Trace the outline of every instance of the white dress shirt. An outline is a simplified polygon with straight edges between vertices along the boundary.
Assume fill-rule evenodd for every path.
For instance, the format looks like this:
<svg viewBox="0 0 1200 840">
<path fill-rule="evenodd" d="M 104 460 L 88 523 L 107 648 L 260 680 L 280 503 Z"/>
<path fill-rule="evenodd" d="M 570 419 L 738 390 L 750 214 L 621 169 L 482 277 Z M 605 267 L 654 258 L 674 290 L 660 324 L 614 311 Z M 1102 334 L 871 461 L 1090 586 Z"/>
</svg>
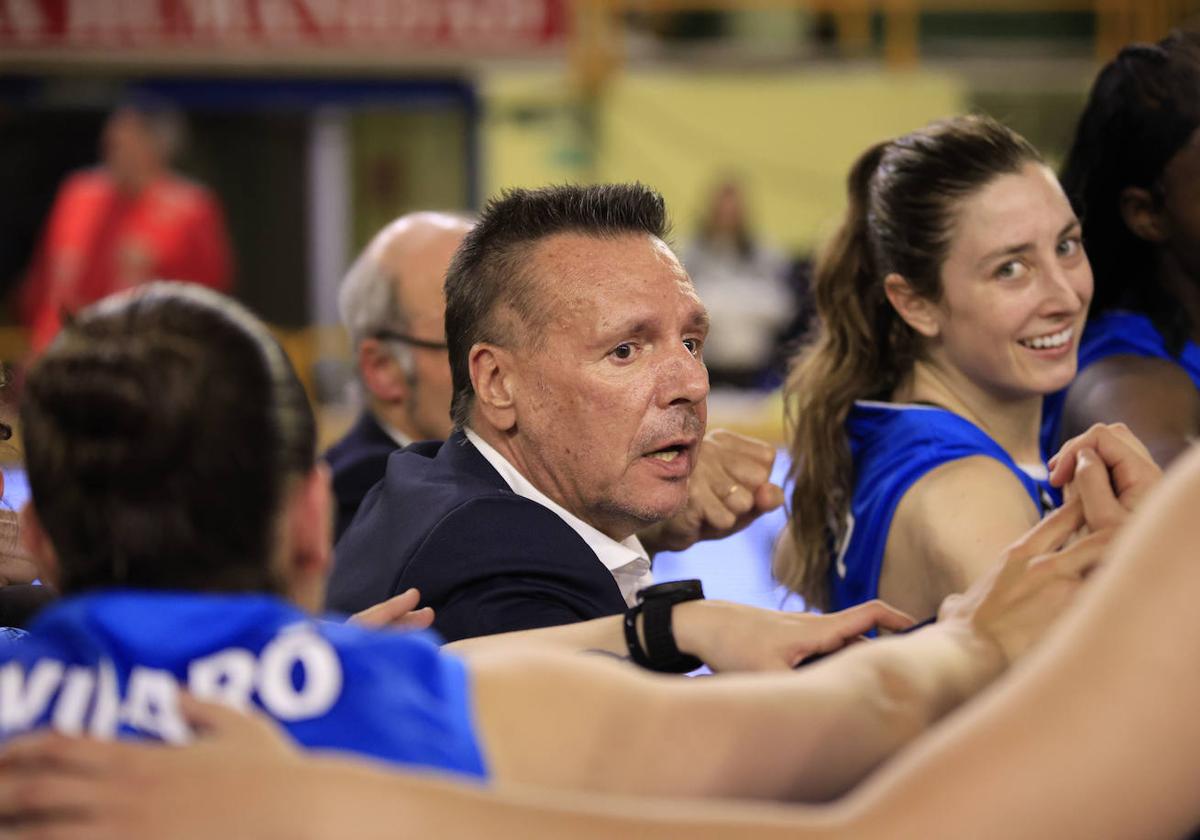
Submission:
<svg viewBox="0 0 1200 840">
<path fill-rule="evenodd" d="M 627 604 L 631 606 L 636 602 L 636 591 L 653 583 L 649 556 L 635 534 L 618 542 L 568 511 L 543 493 L 516 469 L 504 456 L 468 427 L 464 432 L 468 439 L 501 476 L 514 493 L 542 505 L 556 514 L 583 539 L 613 576 Z"/>
<path fill-rule="evenodd" d="M 396 443 L 399 448 L 404 448 L 414 442 L 409 436 L 388 424 L 376 416 L 375 419 L 382 430 Z"/>
</svg>

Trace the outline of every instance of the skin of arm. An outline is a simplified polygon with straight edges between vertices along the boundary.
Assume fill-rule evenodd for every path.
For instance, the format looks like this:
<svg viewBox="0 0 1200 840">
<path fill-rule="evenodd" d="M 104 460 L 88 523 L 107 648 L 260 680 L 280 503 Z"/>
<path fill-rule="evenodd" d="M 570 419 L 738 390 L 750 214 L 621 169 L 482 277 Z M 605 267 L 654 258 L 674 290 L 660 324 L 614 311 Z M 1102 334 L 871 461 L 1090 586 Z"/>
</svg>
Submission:
<svg viewBox="0 0 1200 840">
<path fill-rule="evenodd" d="M 873 781 L 853 803 L 853 817 L 867 833 L 887 824 L 897 837 L 914 833 L 985 838 L 1013 836 L 1012 816 L 1020 815 L 1020 836 L 1031 838 L 1084 837 L 1132 838 L 1179 837 L 1200 823 L 1200 724 L 1194 711 L 1200 695 L 1197 642 L 1200 637 L 1200 613 L 1195 608 L 1195 594 L 1200 587 L 1200 565 L 1194 562 L 1195 547 L 1200 544 L 1200 519 L 1196 515 L 1196 500 L 1200 495 L 1200 451 L 1192 451 L 1167 478 L 1120 537 L 1086 597 L 1003 688 L 968 709 Z"/>
<path fill-rule="evenodd" d="M 945 597 L 964 590 L 994 564 L 997 556 L 1038 521 L 1038 512 L 1021 483 L 1004 464 L 989 457 L 975 456 L 945 463 L 910 486 L 898 505 L 889 531 L 879 586 L 880 598 L 918 618 L 934 614 Z"/>
<path fill-rule="evenodd" d="M 1057 551 L 1083 524 L 1083 504 L 1077 500 L 1045 518 L 1004 553 L 1004 558 L 972 588 L 942 605 L 939 623 L 914 634 L 855 646 L 796 675 L 765 675 L 684 681 L 639 673 L 606 660 L 538 658 L 530 652 L 468 661 L 476 721 L 486 759 L 496 779 L 546 787 L 677 796 L 712 795 L 820 801 L 841 794 L 937 719 L 982 688 L 1030 647 L 1073 598 L 1083 573 L 1097 561 L 1109 534 L 1095 533 Z"/>
<path fill-rule="evenodd" d="M 1079 435 L 1095 423 L 1123 423 L 1143 442 L 1159 465 L 1165 467 L 1184 451 L 1200 430 L 1200 394 L 1186 372 L 1176 364 L 1163 359 L 1119 355 L 1102 359 L 1080 372 L 1068 390 L 1061 417 L 1064 440 Z"/>
<path fill-rule="evenodd" d="M 833 614 L 787 613 L 721 601 L 700 600 L 674 605 L 672 613 L 672 627 L 678 649 L 701 659 L 714 671 L 751 671 L 792 669 L 811 654 L 833 652 L 877 627 L 900 631 L 913 623 L 910 617 L 877 600 Z M 464 639 L 445 645 L 443 649 L 466 657 L 519 650 L 523 647 L 608 653 L 622 658 L 628 655 L 623 616 L 618 615 L 573 624 Z M 637 629 L 642 639 L 641 618 Z"/>
<path fill-rule="evenodd" d="M 999 649 L 953 622 L 903 639 L 892 639 L 853 648 L 800 674 L 684 680 L 632 671 L 619 663 L 533 652 L 472 658 L 469 663 L 475 718 L 489 768 L 497 780 L 549 788 L 675 796 L 724 796 L 822 801 L 843 793 L 893 752 L 1003 671 L 1006 659 Z"/>
</svg>

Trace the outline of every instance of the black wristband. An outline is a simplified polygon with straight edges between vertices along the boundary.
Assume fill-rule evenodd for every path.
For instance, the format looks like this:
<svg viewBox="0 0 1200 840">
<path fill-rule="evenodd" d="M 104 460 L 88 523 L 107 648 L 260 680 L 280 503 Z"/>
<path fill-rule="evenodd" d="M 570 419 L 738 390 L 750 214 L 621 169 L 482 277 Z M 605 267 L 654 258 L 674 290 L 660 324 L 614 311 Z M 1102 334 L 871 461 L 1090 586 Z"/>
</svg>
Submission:
<svg viewBox="0 0 1200 840">
<path fill-rule="evenodd" d="M 643 624 L 643 632 L 647 654 L 654 670 L 672 673 L 687 673 L 701 667 L 704 663 L 696 657 L 679 651 L 673 634 L 672 617 L 675 602 L 660 600 L 652 600 L 642 604 Z"/>
<path fill-rule="evenodd" d="M 625 639 L 630 656 L 637 665 L 650 670 L 656 670 L 642 648 L 637 631 L 637 616 L 643 612 L 643 604 L 637 604 L 626 611 L 624 615 L 624 625 Z"/>
<path fill-rule="evenodd" d="M 624 617 L 625 638 L 631 658 L 639 665 L 650 670 L 668 673 L 686 673 L 702 666 L 703 662 L 697 657 L 680 652 L 675 641 L 672 623 L 673 608 L 676 603 L 704 598 L 699 580 L 675 582 L 649 587 L 638 593 L 639 603 L 628 610 Z M 637 615 L 643 615 L 644 648 L 637 634 Z"/>
</svg>

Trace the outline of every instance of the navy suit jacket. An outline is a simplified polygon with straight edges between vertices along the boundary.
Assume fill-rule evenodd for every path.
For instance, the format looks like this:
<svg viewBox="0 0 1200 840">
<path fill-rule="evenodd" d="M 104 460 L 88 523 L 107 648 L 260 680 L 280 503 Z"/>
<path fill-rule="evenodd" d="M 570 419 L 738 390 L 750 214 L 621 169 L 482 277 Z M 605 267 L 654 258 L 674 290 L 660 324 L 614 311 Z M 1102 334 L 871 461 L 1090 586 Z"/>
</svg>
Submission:
<svg viewBox="0 0 1200 840">
<path fill-rule="evenodd" d="M 337 503 L 334 539 L 339 539 L 349 525 L 368 491 L 384 477 L 388 456 L 399 448 L 394 439 L 382 428 L 369 411 L 363 411 L 353 427 L 344 437 L 328 449 L 324 456 L 331 469 L 333 490 Z"/>
<path fill-rule="evenodd" d="M 336 563 L 329 584 L 327 608 L 341 612 L 356 612 L 414 586 L 421 591 L 421 604 L 435 608 L 435 628 L 448 640 L 569 623 L 622 612 L 627 607 L 613 577 L 586 542 L 552 510 L 514 493 L 503 479 L 461 432 L 455 432 L 447 442 L 417 443 L 391 455 L 384 478 L 364 499 L 358 516 L 335 547 Z"/>
</svg>

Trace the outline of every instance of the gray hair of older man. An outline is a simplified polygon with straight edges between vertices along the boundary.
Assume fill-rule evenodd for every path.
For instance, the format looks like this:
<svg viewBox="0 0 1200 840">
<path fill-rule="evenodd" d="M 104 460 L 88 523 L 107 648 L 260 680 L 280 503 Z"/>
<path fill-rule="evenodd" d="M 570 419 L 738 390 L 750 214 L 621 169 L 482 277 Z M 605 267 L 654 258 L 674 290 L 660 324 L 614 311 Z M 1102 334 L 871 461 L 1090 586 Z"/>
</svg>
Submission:
<svg viewBox="0 0 1200 840">
<path fill-rule="evenodd" d="M 348 332 L 352 349 L 356 352 L 361 343 L 385 330 L 403 332 L 407 331 L 407 318 L 400 306 L 396 292 L 395 279 L 383 265 L 379 255 L 368 248 L 354 263 L 345 275 L 338 294 L 339 317 Z M 390 341 L 386 343 L 406 374 L 411 374 L 414 363 L 411 349 L 398 342 Z"/>
</svg>

